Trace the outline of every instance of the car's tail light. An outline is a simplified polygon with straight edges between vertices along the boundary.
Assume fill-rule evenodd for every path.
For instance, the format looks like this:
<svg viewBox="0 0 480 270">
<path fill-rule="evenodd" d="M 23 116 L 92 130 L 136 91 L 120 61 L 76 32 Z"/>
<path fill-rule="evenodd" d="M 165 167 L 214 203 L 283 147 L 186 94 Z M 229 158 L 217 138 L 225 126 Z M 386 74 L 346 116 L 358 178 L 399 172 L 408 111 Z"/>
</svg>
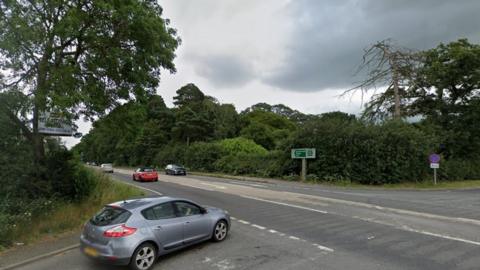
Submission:
<svg viewBox="0 0 480 270">
<path fill-rule="evenodd" d="M 114 238 L 118 238 L 130 235 L 136 232 L 137 229 L 136 228 L 128 227 L 123 224 L 118 226 L 117 226 L 105 231 L 103 235 L 106 237 Z"/>
</svg>

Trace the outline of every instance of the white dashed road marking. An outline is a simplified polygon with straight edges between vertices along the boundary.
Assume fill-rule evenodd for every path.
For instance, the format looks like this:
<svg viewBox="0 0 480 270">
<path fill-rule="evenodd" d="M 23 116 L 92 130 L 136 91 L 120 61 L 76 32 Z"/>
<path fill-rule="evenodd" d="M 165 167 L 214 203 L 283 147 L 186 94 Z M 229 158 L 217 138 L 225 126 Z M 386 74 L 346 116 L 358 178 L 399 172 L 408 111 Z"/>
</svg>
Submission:
<svg viewBox="0 0 480 270">
<path fill-rule="evenodd" d="M 255 197 L 247 196 L 240 196 L 242 197 L 255 200 L 272 203 L 273 204 L 275 204 L 297 208 L 305 210 L 312 211 L 324 214 L 328 214 L 328 212 L 326 211 L 316 209 L 302 206 L 286 203 L 269 200 L 259 198 Z"/>
<path fill-rule="evenodd" d="M 285 237 L 292 240 L 304 242 L 308 242 L 307 240 L 294 236 L 290 236 L 272 229 L 269 229 L 265 227 L 243 220 L 233 217 L 230 219 L 235 220 L 242 224 L 249 225 L 260 230 L 266 230 L 271 233 L 282 237 Z M 334 252 L 334 250 L 330 248 L 314 243 L 312 245 L 323 251 L 332 252 Z"/>
<path fill-rule="evenodd" d="M 250 222 L 242 220 L 238 220 L 238 222 L 242 223 L 247 225 L 251 223 Z"/>
<path fill-rule="evenodd" d="M 261 230 L 265 230 L 266 228 L 265 227 L 254 224 L 252 224 L 252 226 Z"/>
</svg>

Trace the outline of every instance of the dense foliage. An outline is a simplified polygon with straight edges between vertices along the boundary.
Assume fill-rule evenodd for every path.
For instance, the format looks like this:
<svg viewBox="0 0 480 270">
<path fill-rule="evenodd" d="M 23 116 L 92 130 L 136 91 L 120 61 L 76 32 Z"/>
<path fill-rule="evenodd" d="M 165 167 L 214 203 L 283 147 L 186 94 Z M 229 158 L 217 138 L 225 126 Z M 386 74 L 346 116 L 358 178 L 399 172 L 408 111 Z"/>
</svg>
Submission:
<svg viewBox="0 0 480 270">
<path fill-rule="evenodd" d="M 35 216 L 51 209 L 55 202 L 62 201 L 79 201 L 90 195 L 95 186 L 95 180 L 65 147 L 60 145 L 58 140 L 52 139 L 47 140 L 45 165 L 41 167 L 40 171 L 36 171 L 33 165 L 33 151 L 29 142 L 21 133 L 21 131 L 6 114 L 0 112 L 0 187 L 0 233 L 0 248 L 10 245 L 13 240 L 11 233 L 19 223 L 27 223 Z M 8 100 L 10 104 L 15 103 L 8 94 L 0 94 L 0 98 Z"/>
<path fill-rule="evenodd" d="M 188 84 L 180 88 L 174 98 L 175 108 L 167 108 L 160 96 L 154 95 L 147 99 L 129 102 L 119 107 L 106 116 L 95 122 L 93 130 L 75 148 L 85 161 L 114 162 L 120 165 L 150 165 L 161 167 L 169 163 L 180 163 L 193 170 L 297 179 L 300 168 L 300 161 L 290 159 L 291 148 L 312 147 L 317 149 L 317 158 L 309 162 L 309 179 L 321 181 L 350 181 L 366 184 L 378 184 L 425 180 L 431 177 L 427 156 L 432 153 L 442 154 L 441 180 L 480 179 L 480 103 L 477 74 L 480 69 L 480 56 L 477 52 L 477 47 L 462 40 L 448 45 L 443 45 L 423 53 L 428 56 L 418 71 L 418 78 L 429 92 L 412 98 L 408 110 L 416 121 L 367 119 L 339 112 L 334 112 L 317 115 L 307 115 L 281 104 L 273 105 L 258 103 L 238 114 L 232 104 L 221 104 L 213 97 L 206 96 L 195 84 Z M 450 74 L 448 78 L 440 76 L 437 72 Z"/>
</svg>

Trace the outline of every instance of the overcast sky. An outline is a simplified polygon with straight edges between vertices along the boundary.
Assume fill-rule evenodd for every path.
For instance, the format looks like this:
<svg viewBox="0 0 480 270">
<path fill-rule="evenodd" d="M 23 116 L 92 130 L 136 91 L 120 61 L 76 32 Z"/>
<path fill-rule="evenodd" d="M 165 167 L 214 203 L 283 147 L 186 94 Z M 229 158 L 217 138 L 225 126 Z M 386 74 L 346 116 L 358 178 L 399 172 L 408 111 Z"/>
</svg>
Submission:
<svg viewBox="0 0 480 270">
<path fill-rule="evenodd" d="M 398 45 L 419 50 L 434 47 L 441 42 L 446 43 L 463 37 L 477 44 L 480 40 L 480 0 L 286 0 L 159 0 L 166 18 L 171 19 L 171 26 L 177 29 L 182 41 L 175 61 L 177 74 L 162 73 L 158 92 L 165 100 L 168 106 L 172 106 L 172 99 L 177 89 L 193 81 L 204 93 L 216 97 L 221 103 L 233 103 L 239 111 L 260 101 L 275 104 L 281 103 L 306 113 L 321 113 L 336 110 L 357 114 L 361 109 L 361 96 L 346 98 L 337 97 L 342 91 L 353 86 L 360 78 L 354 76 L 365 48 L 375 42 L 389 38 L 394 40 Z M 91 124 L 79 122 L 80 131 L 87 133 Z M 68 138 L 68 146 L 79 141 L 72 138 Z"/>
</svg>

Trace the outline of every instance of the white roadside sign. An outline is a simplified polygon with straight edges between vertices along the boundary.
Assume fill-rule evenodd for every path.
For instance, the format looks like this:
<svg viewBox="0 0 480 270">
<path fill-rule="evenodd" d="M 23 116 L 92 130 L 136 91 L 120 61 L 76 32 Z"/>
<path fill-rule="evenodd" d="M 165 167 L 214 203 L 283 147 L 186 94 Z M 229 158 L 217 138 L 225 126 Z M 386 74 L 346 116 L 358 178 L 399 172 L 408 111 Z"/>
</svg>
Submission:
<svg viewBox="0 0 480 270">
<path fill-rule="evenodd" d="M 40 115 L 38 123 L 38 129 L 39 133 L 47 135 L 60 136 L 71 136 L 75 133 L 72 126 L 71 123 L 64 118 L 54 116 L 49 113 L 44 113 Z"/>
</svg>

